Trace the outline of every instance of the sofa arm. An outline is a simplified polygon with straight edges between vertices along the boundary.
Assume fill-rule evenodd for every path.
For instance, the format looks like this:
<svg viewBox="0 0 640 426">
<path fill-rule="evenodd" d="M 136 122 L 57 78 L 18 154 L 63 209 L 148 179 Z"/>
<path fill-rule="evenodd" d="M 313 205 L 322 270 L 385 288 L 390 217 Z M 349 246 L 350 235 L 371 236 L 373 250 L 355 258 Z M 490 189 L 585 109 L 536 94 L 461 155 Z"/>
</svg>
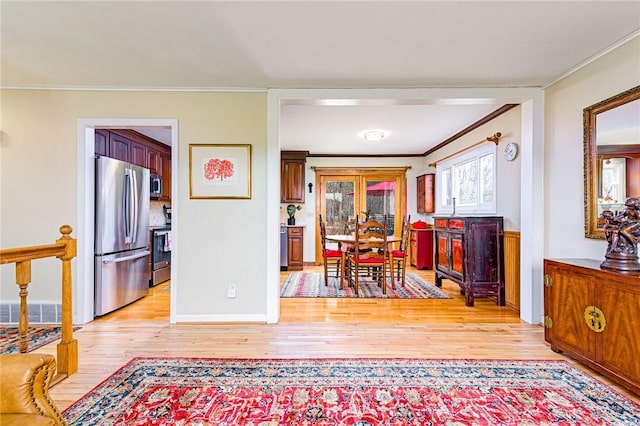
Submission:
<svg viewBox="0 0 640 426">
<path fill-rule="evenodd" d="M 56 370 L 56 362 L 53 356 L 45 354 L 2 354 L 0 358 L 0 414 L 22 414 L 39 415 L 53 419 L 56 425 L 66 425 L 65 421 L 49 395 L 48 389 Z"/>
</svg>

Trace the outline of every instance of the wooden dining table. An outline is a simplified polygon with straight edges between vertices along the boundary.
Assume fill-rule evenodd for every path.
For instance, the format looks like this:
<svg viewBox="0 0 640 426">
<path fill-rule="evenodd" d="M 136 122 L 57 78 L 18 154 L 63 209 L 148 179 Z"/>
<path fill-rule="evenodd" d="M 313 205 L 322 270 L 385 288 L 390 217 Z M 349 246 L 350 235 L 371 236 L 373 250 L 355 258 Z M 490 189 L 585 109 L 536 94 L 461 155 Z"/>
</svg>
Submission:
<svg viewBox="0 0 640 426">
<path fill-rule="evenodd" d="M 345 273 L 346 261 L 346 253 L 349 246 L 355 245 L 356 241 L 363 242 L 370 242 L 381 241 L 381 239 L 376 237 L 365 238 L 361 237 L 357 239 L 354 234 L 334 234 L 332 235 L 326 235 L 325 239 L 328 241 L 337 242 L 341 244 L 341 251 L 342 255 L 341 260 L 341 267 L 340 276 L 341 274 L 340 289 L 344 288 Z M 393 255 L 392 244 L 397 243 L 401 241 L 401 237 L 391 235 L 386 237 L 390 262 L 389 261 L 390 268 L 390 274 L 393 284 Z"/>
</svg>

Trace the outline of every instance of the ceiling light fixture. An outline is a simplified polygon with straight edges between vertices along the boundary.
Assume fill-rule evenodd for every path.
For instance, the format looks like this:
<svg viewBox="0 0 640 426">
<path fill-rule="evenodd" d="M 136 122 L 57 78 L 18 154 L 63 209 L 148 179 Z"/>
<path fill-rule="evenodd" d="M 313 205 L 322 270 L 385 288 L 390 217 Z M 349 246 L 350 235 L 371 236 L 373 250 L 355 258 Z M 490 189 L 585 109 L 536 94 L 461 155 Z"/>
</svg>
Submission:
<svg viewBox="0 0 640 426">
<path fill-rule="evenodd" d="M 359 136 L 363 139 L 367 141 L 377 141 L 381 140 L 385 137 L 388 136 L 388 132 L 382 131 L 384 130 L 374 129 L 370 129 L 372 130 L 367 130 L 360 133 Z"/>
</svg>

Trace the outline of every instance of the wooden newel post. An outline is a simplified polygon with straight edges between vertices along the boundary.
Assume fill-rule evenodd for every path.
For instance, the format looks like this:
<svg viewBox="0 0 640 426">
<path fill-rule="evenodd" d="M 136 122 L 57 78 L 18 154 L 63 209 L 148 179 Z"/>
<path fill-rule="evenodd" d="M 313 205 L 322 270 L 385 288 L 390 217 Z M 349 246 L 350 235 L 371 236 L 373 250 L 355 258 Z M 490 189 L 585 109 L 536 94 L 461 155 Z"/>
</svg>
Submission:
<svg viewBox="0 0 640 426">
<path fill-rule="evenodd" d="M 63 255 L 57 256 L 62 262 L 62 333 L 61 342 L 57 345 L 58 373 L 69 375 L 74 374 L 78 369 L 78 347 L 77 340 L 73 338 L 72 294 L 72 282 L 71 261 L 77 254 L 77 244 L 75 239 L 70 236 L 72 229 L 69 225 L 64 225 L 59 228 L 62 236 L 56 243 L 65 245 L 65 251 Z"/>
</svg>

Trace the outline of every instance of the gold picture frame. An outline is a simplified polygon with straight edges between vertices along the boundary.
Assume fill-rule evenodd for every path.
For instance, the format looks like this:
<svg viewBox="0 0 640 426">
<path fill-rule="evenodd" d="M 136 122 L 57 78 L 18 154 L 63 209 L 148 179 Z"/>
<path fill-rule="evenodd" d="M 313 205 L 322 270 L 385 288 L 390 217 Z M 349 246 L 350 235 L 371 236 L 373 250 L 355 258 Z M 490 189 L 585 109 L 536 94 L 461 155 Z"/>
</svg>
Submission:
<svg viewBox="0 0 640 426">
<path fill-rule="evenodd" d="M 189 144 L 189 153 L 190 199 L 251 199 L 251 144 Z"/>
</svg>

